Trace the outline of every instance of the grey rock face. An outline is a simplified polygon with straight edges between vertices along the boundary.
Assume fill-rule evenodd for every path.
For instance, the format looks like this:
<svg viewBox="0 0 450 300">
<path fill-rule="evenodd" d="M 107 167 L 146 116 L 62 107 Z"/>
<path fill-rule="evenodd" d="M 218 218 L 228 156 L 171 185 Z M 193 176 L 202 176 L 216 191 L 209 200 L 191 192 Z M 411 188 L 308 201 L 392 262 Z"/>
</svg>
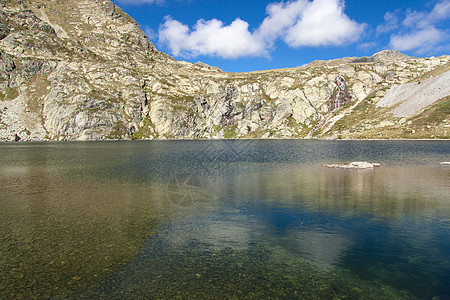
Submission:
<svg viewBox="0 0 450 300">
<path fill-rule="evenodd" d="M 390 107 L 394 105 L 399 104 L 393 111 L 394 116 L 401 117 L 408 117 L 413 115 L 422 109 L 436 101 L 449 95 L 450 95 L 450 71 L 432 78 L 429 78 L 421 82 L 408 83 L 394 86 L 390 89 L 384 98 L 377 103 L 377 107 Z"/>
<path fill-rule="evenodd" d="M 348 91 L 347 90 L 347 86 L 345 82 L 345 80 L 342 76 L 338 75 L 335 80 L 336 87 L 334 88 L 333 93 L 329 101 L 328 107 L 328 111 L 331 112 L 335 110 L 336 109 L 338 109 L 346 104 L 351 102 L 351 97 Z"/>
<path fill-rule="evenodd" d="M 43 1 L 38 6 L 28 2 L 22 5 L 6 1 L 0 13 L 2 38 L 0 42 L 0 74 L 4 109 L 1 116 L 0 136 L 2 140 L 14 140 L 17 133 L 20 137 L 21 131 L 30 132 L 30 136 L 21 139 L 55 139 L 60 140 L 122 138 L 127 138 L 135 132 L 148 110 L 148 103 L 143 88 L 144 81 L 141 74 L 151 67 L 151 54 L 155 49 L 135 22 L 109 1 L 78 1 L 74 3 L 67 1 L 57 4 L 52 1 Z M 142 66 L 142 70 L 136 71 L 137 66 Z"/>
<path fill-rule="evenodd" d="M 92 0 L 64 1 L 42 0 L 38 3 L 31 1 L 12 1 L 0 0 L 0 140 L 4 141 L 53 140 L 82 140 L 160 138 L 266 138 L 305 137 L 314 135 L 333 136 L 333 127 L 342 118 L 352 114 L 358 107 L 380 100 L 392 86 L 406 83 L 443 67 L 450 62 L 449 56 L 426 59 L 411 58 L 395 51 L 384 51 L 367 58 L 348 58 L 326 62 L 311 63 L 308 67 L 248 73 L 226 73 L 215 67 L 178 61 L 157 50 L 140 29 L 137 23 L 109 0 Z"/>
</svg>

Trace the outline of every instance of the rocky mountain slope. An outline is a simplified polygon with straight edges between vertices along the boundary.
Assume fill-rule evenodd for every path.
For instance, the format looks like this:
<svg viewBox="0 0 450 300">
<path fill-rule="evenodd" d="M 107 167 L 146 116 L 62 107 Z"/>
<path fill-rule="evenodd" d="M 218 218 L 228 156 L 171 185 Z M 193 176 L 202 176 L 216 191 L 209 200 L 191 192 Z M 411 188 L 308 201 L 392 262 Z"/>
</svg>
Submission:
<svg viewBox="0 0 450 300">
<path fill-rule="evenodd" d="M 157 50 L 140 29 L 136 22 L 108 0 L 0 0 L 0 140 L 68 140 L 200 138 L 292 138 L 313 137 L 336 138 L 448 138 L 450 129 L 450 56 L 426 58 L 412 58 L 395 51 L 383 51 L 370 57 L 337 59 L 332 61 L 317 61 L 300 68 L 244 73 L 228 73 L 201 63 L 194 64 L 178 61 Z"/>
</svg>

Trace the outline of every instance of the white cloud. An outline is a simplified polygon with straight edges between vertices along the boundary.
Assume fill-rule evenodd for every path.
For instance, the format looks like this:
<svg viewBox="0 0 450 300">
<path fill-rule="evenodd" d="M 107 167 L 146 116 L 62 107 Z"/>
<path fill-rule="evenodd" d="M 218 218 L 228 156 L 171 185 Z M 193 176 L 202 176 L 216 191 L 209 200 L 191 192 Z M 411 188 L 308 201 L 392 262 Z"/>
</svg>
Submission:
<svg viewBox="0 0 450 300">
<path fill-rule="evenodd" d="M 229 25 L 225 26 L 222 21 L 214 19 L 208 21 L 201 19 L 194 26 L 192 31 L 189 27 L 170 17 L 166 17 L 165 22 L 161 27 L 159 31 L 159 42 L 166 45 L 175 56 L 195 57 L 199 55 L 213 55 L 225 58 L 236 58 L 244 56 L 259 56 L 266 55 L 265 44 L 255 38 L 248 30 L 248 23 L 238 18 Z"/>
<path fill-rule="evenodd" d="M 389 32 L 399 27 L 399 20 L 398 16 L 399 10 L 392 12 L 387 12 L 384 16 L 384 21 L 386 21 L 382 24 L 377 26 L 376 30 L 378 34 L 383 33 Z"/>
<path fill-rule="evenodd" d="M 200 55 L 211 55 L 226 58 L 236 58 L 246 56 L 267 56 L 277 39 L 283 39 L 290 47 L 340 45 L 356 41 L 362 34 L 365 26 L 350 19 L 344 12 L 344 0 L 298 0 L 286 2 L 274 3 L 267 6 L 266 10 L 268 15 L 254 32 L 250 32 L 248 23 L 238 18 L 228 25 L 217 19 L 207 20 L 200 19 L 192 28 L 168 16 L 160 27 L 159 32 L 159 43 L 166 46 L 175 56 L 194 57 Z"/>
<path fill-rule="evenodd" d="M 440 22 L 444 21 L 450 18 L 450 0 L 442 0 L 436 4 L 432 10 L 428 12 L 424 11 L 419 12 L 409 9 L 405 11 L 401 23 L 399 17 L 400 11 L 386 13 L 385 18 L 385 23 L 377 27 L 377 33 L 384 33 L 391 32 L 390 41 L 389 46 L 393 49 L 401 51 L 411 51 L 420 55 L 432 53 L 436 49 L 443 49 L 449 41 L 449 34 L 448 29 L 439 28 Z"/>
<path fill-rule="evenodd" d="M 359 44 L 357 47 L 358 49 L 366 51 L 369 50 L 371 50 L 377 47 L 378 45 L 378 43 L 376 42 L 366 42 Z"/>
<path fill-rule="evenodd" d="M 350 19 L 344 12 L 344 2 L 336 0 L 315 0 L 307 5 L 300 18 L 294 26 L 288 29 L 287 35 L 284 39 L 286 43 L 292 47 L 312 46 L 341 45 L 358 40 L 364 30 L 364 26 Z"/>
<path fill-rule="evenodd" d="M 444 34 L 439 30 L 431 26 L 426 28 L 409 33 L 405 34 L 395 34 L 391 36 L 390 44 L 392 48 L 401 51 L 410 51 L 414 50 L 419 54 L 424 54 L 432 50 L 435 46 L 440 43 L 443 39 Z"/>
<path fill-rule="evenodd" d="M 155 40 L 158 36 L 156 32 L 151 28 L 148 26 L 144 26 L 143 29 L 144 32 L 147 36 L 149 40 Z"/>
<path fill-rule="evenodd" d="M 430 21 L 435 22 L 442 20 L 444 20 L 450 18 L 450 1 L 446 0 L 436 4 L 434 8 L 428 17 Z"/>
<path fill-rule="evenodd" d="M 285 3 L 285 2 L 269 4 L 266 9 L 268 15 L 254 34 L 260 39 L 264 40 L 270 44 L 287 30 L 287 28 L 292 27 L 297 21 L 301 17 L 302 13 L 305 9 L 309 3 L 307 0 L 297 0 L 299 1 Z"/>
</svg>

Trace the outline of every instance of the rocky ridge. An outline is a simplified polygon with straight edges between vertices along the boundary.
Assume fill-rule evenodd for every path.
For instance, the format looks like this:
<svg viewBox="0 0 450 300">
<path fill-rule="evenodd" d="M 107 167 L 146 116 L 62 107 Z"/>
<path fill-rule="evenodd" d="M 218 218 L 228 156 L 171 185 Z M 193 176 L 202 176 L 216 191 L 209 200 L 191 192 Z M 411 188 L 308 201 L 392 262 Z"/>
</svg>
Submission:
<svg viewBox="0 0 450 300">
<path fill-rule="evenodd" d="M 383 51 L 370 57 L 340 59 L 327 62 L 314 62 L 306 67 L 245 73 L 228 73 L 202 63 L 193 64 L 175 60 L 154 47 L 133 19 L 108 0 L 22 0 L 0 0 L 0 140 L 92 140 L 117 139 L 288 138 L 321 137 L 328 138 L 447 138 L 450 124 L 449 93 L 445 88 L 450 70 L 450 56 L 423 58 L 413 58 L 395 51 Z M 387 101 L 395 89 L 408 89 L 411 84 L 424 91 L 436 81 L 441 82 L 419 98 L 405 97 Z M 406 115 L 397 113 L 401 106 L 413 105 L 414 110 Z"/>
</svg>

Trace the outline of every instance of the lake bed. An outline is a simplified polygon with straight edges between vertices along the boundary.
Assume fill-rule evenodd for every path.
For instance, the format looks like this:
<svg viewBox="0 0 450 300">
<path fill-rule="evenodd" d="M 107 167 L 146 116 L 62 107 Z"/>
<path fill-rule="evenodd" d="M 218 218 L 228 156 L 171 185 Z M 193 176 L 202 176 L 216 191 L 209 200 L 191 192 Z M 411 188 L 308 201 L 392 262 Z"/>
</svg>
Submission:
<svg viewBox="0 0 450 300">
<path fill-rule="evenodd" d="M 0 294 L 2 298 L 183 298 L 279 298 L 328 299 L 332 298 L 399 299 L 443 297 L 450 295 L 450 168 L 439 163 L 450 159 L 449 141 L 334 141 L 312 140 L 220 140 L 216 141 L 150 141 L 27 143 L 0 144 Z M 353 161 L 379 162 L 381 167 L 371 170 L 327 169 L 324 165 L 330 163 L 347 163 Z"/>
</svg>

